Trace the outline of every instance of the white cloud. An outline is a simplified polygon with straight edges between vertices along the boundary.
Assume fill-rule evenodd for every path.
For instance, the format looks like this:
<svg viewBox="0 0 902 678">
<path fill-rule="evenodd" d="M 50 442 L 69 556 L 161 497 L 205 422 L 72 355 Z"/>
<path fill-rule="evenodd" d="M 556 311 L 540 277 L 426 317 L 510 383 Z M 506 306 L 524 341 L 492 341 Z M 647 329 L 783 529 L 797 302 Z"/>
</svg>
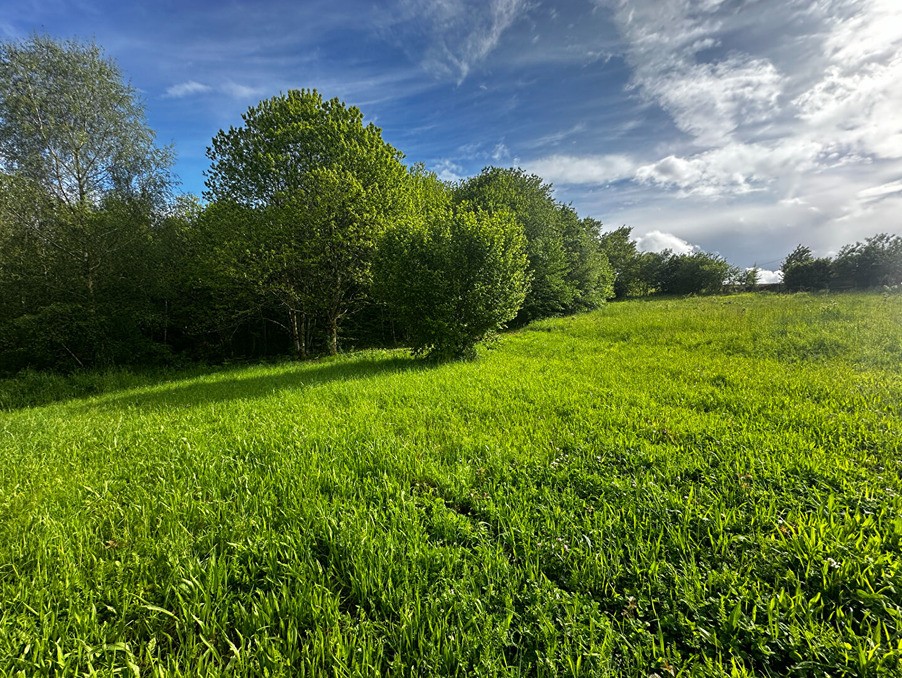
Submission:
<svg viewBox="0 0 902 678">
<path fill-rule="evenodd" d="M 487 57 L 496 47 L 507 29 L 530 8 L 527 0 L 481 0 L 477 2 L 470 0 L 402 0 L 397 13 L 386 21 L 385 31 L 409 51 L 420 51 L 416 56 L 425 68 L 439 77 L 451 77 L 461 84 L 473 67 Z"/>
<path fill-rule="evenodd" d="M 882 184 L 882 185 L 858 191 L 857 196 L 861 199 L 867 201 L 878 200 L 890 195 L 902 193 L 902 180 Z"/>
<path fill-rule="evenodd" d="M 758 268 L 757 271 L 757 282 L 760 284 L 776 284 L 782 282 L 783 276 L 783 271 L 762 269 Z"/>
<path fill-rule="evenodd" d="M 762 123 L 772 118 L 778 110 L 784 77 L 768 57 L 733 52 L 718 60 L 706 60 L 701 56 L 705 51 L 718 48 L 731 9 L 722 10 L 720 1 L 699 2 L 692 0 L 599 0 L 599 4 L 612 8 L 615 22 L 626 41 L 626 56 L 633 69 L 633 85 L 642 95 L 658 104 L 670 114 L 677 127 L 703 145 L 715 143 L 729 138 L 737 127 L 751 123 Z"/>
<path fill-rule="evenodd" d="M 838 2 L 834 8 L 821 9 L 821 20 L 828 26 L 818 64 L 821 68 L 819 76 L 793 99 L 798 115 L 810 133 L 863 156 L 898 159 L 902 157 L 902 121 L 897 113 L 902 107 L 902 5 L 896 0 L 871 0 L 857 3 Z"/>
<path fill-rule="evenodd" d="M 636 166 L 636 162 L 624 155 L 607 155 L 582 157 L 556 154 L 523 163 L 523 168 L 540 176 L 544 179 L 555 184 L 604 184 L 633 176 Z"/>
<path fill-rule="evenodd" d="M 742 58 L 734 57 L 723 62 L 698 64 L 674 69 L 668 73 L 649 75 L 642 80 L 642 87 L 669 112 L 678 128 L 690 135 L 700 144 L 718 143 L 729 138 L 738 126 L 768 120 L 774 113 L 781 90 L 781 77 L 772 63 L 764 59 Z"/>
<path fill-rule="evenodd" d="M 465 172 L 463 167 L 447 159 L 442 159 L 435 163 L 433 169 L 440 180 L 455 183 L 462 180 L 465 176 Z"/>
<path fill-rule="evenodd" d="M 493 147 L 491 155 L 492 160 L 497 164 L 510 158 L 510 152 L 506 145 L 502 142 L 500 142 Z"/>
<path fill-rule="evenodd" d="M 527 145 L 530 147 L 539 148 L 546 146 L 554 146 L 565 140 L 580 134 L 586 131 L 587 127 L 586 123 L 580 122 L 567 129 L 544 135 L 535 139 Z"/>
<path fill-rule="evenodd" d="M 678 196 L 696 195 L 712 197 L 739 195 L 762 190 L 782 177 L 791 176 L 814 169 L 823 153 L 823 149 L 815 143 L 803 139 L 793 140 L 789 139 L 779 145 L 733 142 L 686 157 L 671 155 L 653 163 L 638 167 L 635 174 L 636 181 L 647 184 L 679 189 Z"/>
<path fill-rule="evenodd" d="M 225 94 L 236 99 L 249 99 L 258 97 L 264 92 L 263 88 L 246 86 L 232 82 L 228 82 L 221 85 L 218 89 Z"/>
<path fill-rule="evenodd" d="M 222 94 L 237 99 L 249 99 L 261 96 L 265 90 L 258 87 L 251 87 L 231 82 L 227 82 L 214 86 L 191 80 L 167 87 L 163 98 L 182 98 L 190 96 L 212 93 Z"/>
<path fill-rule="evenodd" d="M 638 231 L 650 230 L 646 247 L 663 247 L 661 233 L 678 233 L 704 248 L 746 265 L 782 256 L 801 241 L 822 255 L 879 231 L 899 232 L 898 213 L 902 212 L 902 13 L 900 0 L 831 0 L 747 3 L 689 0 L 595 0 L 611 14 L 623 40 L 622 54 L 631 70 L 630 89 L 668 115 L 677 133 L 662 130 L 621 160 L 631 181 L 618 184 L 615 192 L 593 191 L 592 186 L 609 182 L 613 171 L 581 172 L 585 204 L 605 213 L 607 221 L 632 224 Z M 569 179 L 568 172 L 546 158 L 537 161 Z"/>
<path fill-rule="evenodd" d="M 168 98 L 180 98 L 192 95 L 210 92 L 213 88 L 205 84 L 192 80 L 180 83 L 171 86 L 166 89 L 164 96 Z"/>
<path fill-rule="evenodd" d="M 685 240 L 675 235 L 657 230 L 654 230 L 636 239 L 637 246 L 640 251 L 647 252 L 654 252 L 659 253 L 668 250 L 678 255 L 685 254 L 690 254 L 700 249 Z"/>
</svg>

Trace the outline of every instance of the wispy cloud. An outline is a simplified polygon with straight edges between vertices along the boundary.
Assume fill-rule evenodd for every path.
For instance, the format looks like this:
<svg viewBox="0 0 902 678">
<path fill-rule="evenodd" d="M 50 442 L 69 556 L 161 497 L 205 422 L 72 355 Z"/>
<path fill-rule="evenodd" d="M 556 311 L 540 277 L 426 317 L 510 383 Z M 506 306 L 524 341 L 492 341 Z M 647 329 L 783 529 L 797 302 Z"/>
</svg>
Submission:
<svg viewBox="0 0 902 678">
<path fill-rule="evenodd" d="M 553 147 L 564 141 L 575 137 L 586 131 L 588 125 L 584 122 L 579 122 L 566 129 L 543 135 L 525 144 L 526 147 L 535 148 Z"/>
<path fill-rule="evenodd" d="M 636 162 L 626 155 L 578 156 L 555 154 L 523 163 L 524 169 L 533 172 L 554 183 L 567 185 L 592 184 L 605 184 L 633 176 L 636 170 Z"/>
<path fill-rule="evenodd" d="M 505 31 L 530 8 L 527 0 L 402 0 L 397 6 L 385 11 L 383 20 L 385 34 L 391 36 L 430 72 L 439 77 L 453 79 L 459 84 L 465 80 L 474 66 L 486 58 L 497 46 Z"/>
<path fill-rule="evenodd" d="M 860 199 L 866 201 L 870 201 L 879 200 L 889 196 L 902 193 L 902 180 L 883 184 L 879 186 L 861 190 L 856 194 Z"/>
<path fill-rule="evenodd" d="M 220 91 L 236 99 L 254 99 L 260 97 L 266 90 L 260 87 L 252 87 L 231 82 L 226 82 L 219 87 Z"/>
<path fill-rule="evenodd" d="M 657 0 L 653 1 L 601 0 L 601 4 L 613 10 L 614 19 L 626 41 L 626 56 L 633 69 L 633 85 L 644 96 L 658 104 L 671 115 L 678 128 L 706 146 L 730 137 L 738 126 L 767 121 L 777 112 L 784 77 L 767 56 L 732 52 L 719 58 L 707 57 L 707 52 L 716 52 L 720 46 L 731 9 L 719 0 L 696 2 L 688 0 Z"/>
<path fill-rule="evenodd" d="M 213 86 L 192 80 L 173 85 L 167 88 L 163 94 L 163 98 L 183 98 L 191 96 L 210 94 L 220 94 L 232 98 L 241 100 L 258 98 L 267 92 L 266 88 L 259 87 L 253 87 L 231 82 L 225 82 Z"/>
<path fill-rule="evenodd" d="M 188 96 L 210 92 L 213 88 L 208 85 L 192 80 L 172 85 L 166 89 L 164 96 L 168 98 L 180 98 Z"/>
</svg>

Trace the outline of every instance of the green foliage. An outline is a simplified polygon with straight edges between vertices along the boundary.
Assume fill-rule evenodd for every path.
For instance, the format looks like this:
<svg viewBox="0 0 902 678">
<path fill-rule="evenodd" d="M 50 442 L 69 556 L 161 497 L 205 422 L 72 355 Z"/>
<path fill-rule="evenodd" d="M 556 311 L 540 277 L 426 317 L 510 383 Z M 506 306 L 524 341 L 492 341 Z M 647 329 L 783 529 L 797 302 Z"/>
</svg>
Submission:
<svg viewBox="0 0 902 678">
<path fill-rule="evenodd" d="M 734 278 L 732 282 L 734 285 L 738 286 L 746 291 L 753 291 L 757 289 L 759 285 L 760 271 L 757 266 L 740 271 L 741 270 L 736 269 Z"/>
<path fill-rule="evenodd" d="M 100 202 L 109 193 L 159 200 L 169 183 L 167 169 L 171 161 L 170 151 L 154 146 L 154 133 L 146 124 L 143 109 L 132 86 L 124 83 L 118 67 L 94 43 L 60 42 L 48 37 L 35 35 L 26 41 L 0 43 L 0 163 L 6 171 L 34 182 L 57 200 L 73 208 Z"/>
<path fill-rule="evenodd" d="M 428 218 L 400 225 L 388 231 L 380 247 L 379 277 L 382 296 L 400 320 L 415 353 L 427 353 L 434 358 L 449 359 L 475 356 L 475 345 L 494 334 L 515 317 L 523 302 L 527 287 L 525 242 L 521 225 L 507 213 L 474 210 L 464 202 L 443 212 L 432 211 Z"/>
<path fill-rule="evenodd" d="M 304 355 L 303 327 L 314 314 L 324 317 L 326 342 L 330 353 L 337 353 L 339 324 L 347 315 L 357 310 L 369 291 L 375 243 L 385 226 L 402 214 L 404 173 L 400 153 L 382 140 L 380 130 L 371 124 L 364 125 L 362 112 L 335 99 L 326 101 L 315 90 L 295 90 L 261 102 L 243 114 L 244 126 L 218 132 L 207 152 L 212 164 L 207 176 L 207 197 L 214 202 L 227 202 L 260 212 L 259 218 L 269 225 L 263 230 L 273 237 L 251 247 L 271 253 L 257 259 L 270 274 L 262 278 L 275 286 L 263 293 L 275 295 L 285 310 L 298 355 Z M 239 254 L 246 249 L 240 241 L 235 243 Z"/>
<path fill-rule="evenodd" d="M 790 291 L 810 291 L 828 289 L 833 278 L 832 261 L 828 258 L 814 258 L 810 249 L 800 244 L 784 259 L 781 269 L 783 273 L 783 286 Z"/>
<path fill-rule="evenodd" d="M 578 292 L 569 310 L 576 311 L 590 310 L 601 307 L 606 301 L 614 296 L 614 272 L 599 242 L 601 223 L 590 217 L 580 219 L 574 210 L 568 206 L 560 206 L 564 245 L 568 260 L 568 281 Z"/>
<path fill-rule="evenodd" d="M 154 243 L 154 219 L 144 201 L 109 194 L 100 205 L 69 209 L 21 177 L 7 177 L 4 183 L 14 189 L 0 198 L 0 372 L 14 371 L 26 366 L 61 369 L 156 360 L 166 352 L 151 339 L 162 323 L 155 302 L 157 273 L 152 254 Z"/>
<path fill-rule="evenodd" d="M 599 237 L 601 248 L 608 260 L 614 275 L 613 290 L 615 297 L 620 299 L 632 296 L 640 296 L 648 293 L 650 286 L 643 278 L 641 267 L 641 256 L 637 249 L 636 242 L 631 239 L 632 228 L 623 226 L 612 231 L 601 233 Z"/>
<path fill-rule="evenodd" d="M 838 287 L 845 289 L 853 288 L 860 289 L 867 289 L 879 287 L 890 287 L 902 284 L 902 236 L 883 234 L 878 234 L 861 242 L 844 246 L 832 262 L 833 276 Z"/>
<path fill-rule="evenodd" d="M 483 360 L 427 366 L 401 352 L 371 352 L 316 361 L 168 375 L 160 380 L 101 378 L 72 386 L 90 397 L 0 413 L 0 675 L 215 675 L 750 676 L 898 676 L 902 573 L 902 379 L 901 295 L 798 295 L 651 300 L 610 305 L 601 312 L 545 321 L 504 336 Z M 46 385 L 52 397 L 67 395 L 60 382 L 25 376 L 33 405 Z M 0 381 L 0 396 L 25 392 Z"/>
<path fill-rule="evenodd" d="M 455 196 L 458 201 L 466 201 L 487 210 L 509 212 L 523 224 L 526 237 L 530 287 L 518 318 L 519 322 L 596 307 L 611 295 L 613 276 L 598 242 L 598 221 L 580 220 L 572 209 L 555 201 L 552 194 L 553 187 L 537 176 L 527 174 L 521 170 L 490 167 L 456 187 Z"/>
<path fill-rule="evenodd" d="M 0 43 L 0 167 L 0 287 L 0 373 L 29 366 L 69 369 L 78 367 L 154 360 L 166 351 L 152 339 L 162 323 L 154 303 L 156 285 L 152 254 L 156 211 L 167 198 L 169 153 L 155 147 L 134 89 L 122 82 L 121 74 L 95 44 L 62 43 L 36 35 L 27 41 Z"/>
<path fill-rule="evenodd" d="M 676 254 L 669 251 L 650 257 L 657 260 L 652 266 L 656 289 L 665 294 L 687 295 L 692 294 L 709 294 L 721 292 L 727 281 L 735 274 L 734 270 L 725 259 L 719 256 L 699 251 L 688 254 Z"/>
</svg>

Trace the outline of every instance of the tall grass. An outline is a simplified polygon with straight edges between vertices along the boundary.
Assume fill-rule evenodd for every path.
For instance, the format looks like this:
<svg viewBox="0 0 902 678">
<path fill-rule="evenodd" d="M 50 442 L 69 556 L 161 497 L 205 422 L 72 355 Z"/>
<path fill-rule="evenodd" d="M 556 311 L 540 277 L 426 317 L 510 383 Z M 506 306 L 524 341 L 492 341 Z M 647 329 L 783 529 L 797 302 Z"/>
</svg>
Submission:
<svg viewBox="0 0 902 678">
<path fill-rule="evenodd" d="M 308 363 L 230 369 L 155 382 L 106 383 L 93 395 L 30 408 L 10 400 L 0 424 L 0 673 L 16 675 L 513 675 L 876 676 L 902 673 L 902 296 L 867 295 L 770 297 L 748 296 L 620 303 L 593 314 L 538 323 L 503 338 L 475 362 L 429 366 L 400 352 L 371 352 Z"/>
</svg>

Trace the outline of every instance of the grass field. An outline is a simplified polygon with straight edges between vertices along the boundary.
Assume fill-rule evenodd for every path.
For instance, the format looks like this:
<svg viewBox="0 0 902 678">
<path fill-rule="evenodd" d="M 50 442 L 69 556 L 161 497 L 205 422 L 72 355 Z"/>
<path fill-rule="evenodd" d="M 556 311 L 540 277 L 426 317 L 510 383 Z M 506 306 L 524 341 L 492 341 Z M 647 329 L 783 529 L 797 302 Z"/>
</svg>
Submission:
<svg viewBox="0 0 902 678">
<path fill-rule="evenodd" d="M 322 675 L 841 676 L 902 675 L 902 296 L 871 295 L 741 296 L 618 303 L 592 314 L 538 323 L 504 336 L 475 362 L 431 366 L 400 352 L 367 352 L 329 360 L 170 374 L 156 379 L 122 374 L 65 380 L 32 375 L 0 386 L 0 675 Z M 93 387 L 102 393 L 64 399 Z"/>
</svg>

